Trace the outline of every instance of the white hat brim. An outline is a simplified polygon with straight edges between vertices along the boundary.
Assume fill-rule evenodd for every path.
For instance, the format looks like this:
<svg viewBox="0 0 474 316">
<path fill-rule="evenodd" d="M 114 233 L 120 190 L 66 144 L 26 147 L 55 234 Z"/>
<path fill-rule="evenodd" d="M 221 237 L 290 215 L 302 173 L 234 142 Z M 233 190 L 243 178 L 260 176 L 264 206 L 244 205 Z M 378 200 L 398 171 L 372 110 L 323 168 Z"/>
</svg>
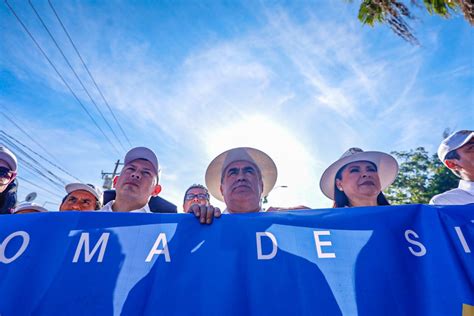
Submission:
<svg viewBox="0 0 474 316">
<path fill-rule="evenodd" d="M 94 195 L 95 198 L 100 202 L 102 197 L 101 197 L 98 192 L 88 185 L 81 183 L 72 183 L 65 186 L 65 189 L 68 194 L 75 191 L 81 190 L 86 191 Z"/>
<path fill-rule="evenodd" d="M 277 179 L 277 169 L 275 163 L 268 155 L 261 151 L 250 147 L 240 147 L 231 149 L 222 153 L 212 160 L 206 171 L 205 178 L 206 185 L 212 196 L 220 201 L 224 202 L 224 198 L 220 190 L 222 172 L 231 162 L 238 161 L 248 161 L 255 164 L 260 170 L 262 176 L 263 186 L 262 196 L 267 196 L 274 186 Z M 233 155 L 231 160 L 227 159 L 229 155 Z"/>
<path fill-rule="evenodd" d="M 13 212 L 13 214 L 14 214 L 21 211 L 30 209 L 35 210 L 39 212 L 47 212 L 49 211 L 45 208 L 38 205 L 35 205 L 27 204 L 25 205 L 21 205 L 16 208 Z"/>
<path fill-rule="evenodd" d="M 320 180 L 320 188 L 324 195 L 328 197 L 329 199 L 334 200 L 334 194 L 335 178 L 338 171 L 344 166 L 350 163 L 358 161 L 368 161 L 373 163 L 377 166 L 377 170 L 381 186 L 382 191 L 392 184 L 398 173 L 399 167 L 397 162 L 393 156 L 382 152 L 372 151 L 368 151 L 364 152 L 356 153 L 338 160 L 329 166 L 324 172 Z"/>
</svg>

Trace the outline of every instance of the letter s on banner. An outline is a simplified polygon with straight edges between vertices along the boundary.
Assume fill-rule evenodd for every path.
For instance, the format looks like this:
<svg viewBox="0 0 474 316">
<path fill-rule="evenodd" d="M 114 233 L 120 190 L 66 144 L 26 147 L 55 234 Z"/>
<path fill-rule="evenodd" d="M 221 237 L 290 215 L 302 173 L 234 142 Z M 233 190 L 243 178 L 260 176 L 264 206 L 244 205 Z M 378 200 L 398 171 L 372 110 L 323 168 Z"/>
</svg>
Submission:
<svg viewBox="0 0 474 316">
<path fill-rule="evenodd" d="M 424 256 L 427 252 L 427 251 L 425 247 L 422 243 L 417 241 L 410 238 L 410 234 L 414 236 L 412 237 L 419 238 L 418 234 L 412 230 L 406 230 L 405 233 L 405 237 L 407 241 L 411 244 L 416 246 L 420 248 L 420 250 L 419 251 L 415 251 L 412 247 L 408 247 L 408 248 L 413 255 L 419 257 Z"/>
<path fill-rule="evenodd" d="M 20 256 L 21 256 L 26 249 L 29 243 L 30 239 L 30 237 L 28 233 L 24 231 L 18 231 L 9 235 L 0 245 L 0 262 L 7 264 L 11 263 L 15 260 Z M 5 253 L 5 249 L 8 244 L 13 238 L 18 236 L 22 237 L 23 241 L 21 246 L 20 248 L 15 255 L 10 258 L 6 258 Z"/>
<path fill-rule="evenodd" d="M 278 248 L 277 240 L 273 234 L 269 232 L 258 232 L 257 231 L 256 236 L 257 256 L 258 260 L 268 260 L 272 259 L 276 256 Z M 269 237 L 272 243 L 272 249 L 271 253 L 267 254 L 263 254 L 262 251 L 261 238 L 264 236 Z"/>
</svg>

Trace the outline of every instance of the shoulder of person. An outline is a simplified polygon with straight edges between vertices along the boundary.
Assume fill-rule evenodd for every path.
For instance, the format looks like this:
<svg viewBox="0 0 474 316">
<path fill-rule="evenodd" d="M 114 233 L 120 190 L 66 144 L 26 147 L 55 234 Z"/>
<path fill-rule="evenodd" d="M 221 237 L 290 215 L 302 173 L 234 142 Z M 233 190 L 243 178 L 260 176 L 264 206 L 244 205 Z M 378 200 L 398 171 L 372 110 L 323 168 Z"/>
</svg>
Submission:
<svg viewBox="0 0 474 316">
<path fill-rule="evenodd" d="M 464 190 L 457 188 L 455 188 L 448 191 L 439 194 L 432 197 L 429 203 L 429 204 L 434 205 L 446 205 L 453 204 L 454 201 L 451 200 L 451 198 L 455 198 L 459 196 L 461 194 L 465 194 Z"/>
</svg>

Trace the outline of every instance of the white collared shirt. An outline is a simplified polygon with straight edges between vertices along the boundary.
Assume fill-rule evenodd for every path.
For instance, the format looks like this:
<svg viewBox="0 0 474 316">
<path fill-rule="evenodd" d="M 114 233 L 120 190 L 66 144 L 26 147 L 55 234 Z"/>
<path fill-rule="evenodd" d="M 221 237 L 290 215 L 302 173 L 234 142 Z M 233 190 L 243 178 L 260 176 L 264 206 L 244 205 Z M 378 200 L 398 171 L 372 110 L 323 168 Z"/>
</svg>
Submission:
<svg viewBox="0 0 474 316">
<path fill-rule="evenodd" d="M 435 196 L 431 199 L 430 204 L 437 205 L 462 205 L 474 203 L 474 181 L 460 180 L 458 188 L 453 189 Z"/>
<path fill-rule="evenodd" d="M 112 200 L 105 204 L 102 209 L 101 209 L 98 211 L 105 212 L 113 212 L 112 206 L 115 201 L 116 200 Z M 152 213 L 147 203 L 145 206 L 139 209 L 130 211 L 128 212 L 132 213 Z"/>
</svg>

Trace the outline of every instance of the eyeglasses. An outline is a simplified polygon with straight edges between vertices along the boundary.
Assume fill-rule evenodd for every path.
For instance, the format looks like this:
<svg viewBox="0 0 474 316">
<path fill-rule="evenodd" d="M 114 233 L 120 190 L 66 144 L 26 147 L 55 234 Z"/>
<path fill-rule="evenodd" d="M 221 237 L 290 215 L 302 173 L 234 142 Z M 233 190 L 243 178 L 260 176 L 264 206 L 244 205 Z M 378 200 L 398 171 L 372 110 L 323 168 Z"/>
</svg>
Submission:
<svg viewBox="0 0 474 316">
<path fill-rule="evenodd" d="M 209 200 L 209 194 L 205 193 L 207 194 L 202 193 L 196 194 L 189 193 L 185 195 L 185 200 L 188 201 L 192 200 L 196 198 L 200 200 Z"/>
<path fill-rule="evenodd" d="M 5 178 L 10 179 L 16 174 L 13 172 L 8 168 L 4 167 L 0 167 L 0 178 Z"/>
</svg>

